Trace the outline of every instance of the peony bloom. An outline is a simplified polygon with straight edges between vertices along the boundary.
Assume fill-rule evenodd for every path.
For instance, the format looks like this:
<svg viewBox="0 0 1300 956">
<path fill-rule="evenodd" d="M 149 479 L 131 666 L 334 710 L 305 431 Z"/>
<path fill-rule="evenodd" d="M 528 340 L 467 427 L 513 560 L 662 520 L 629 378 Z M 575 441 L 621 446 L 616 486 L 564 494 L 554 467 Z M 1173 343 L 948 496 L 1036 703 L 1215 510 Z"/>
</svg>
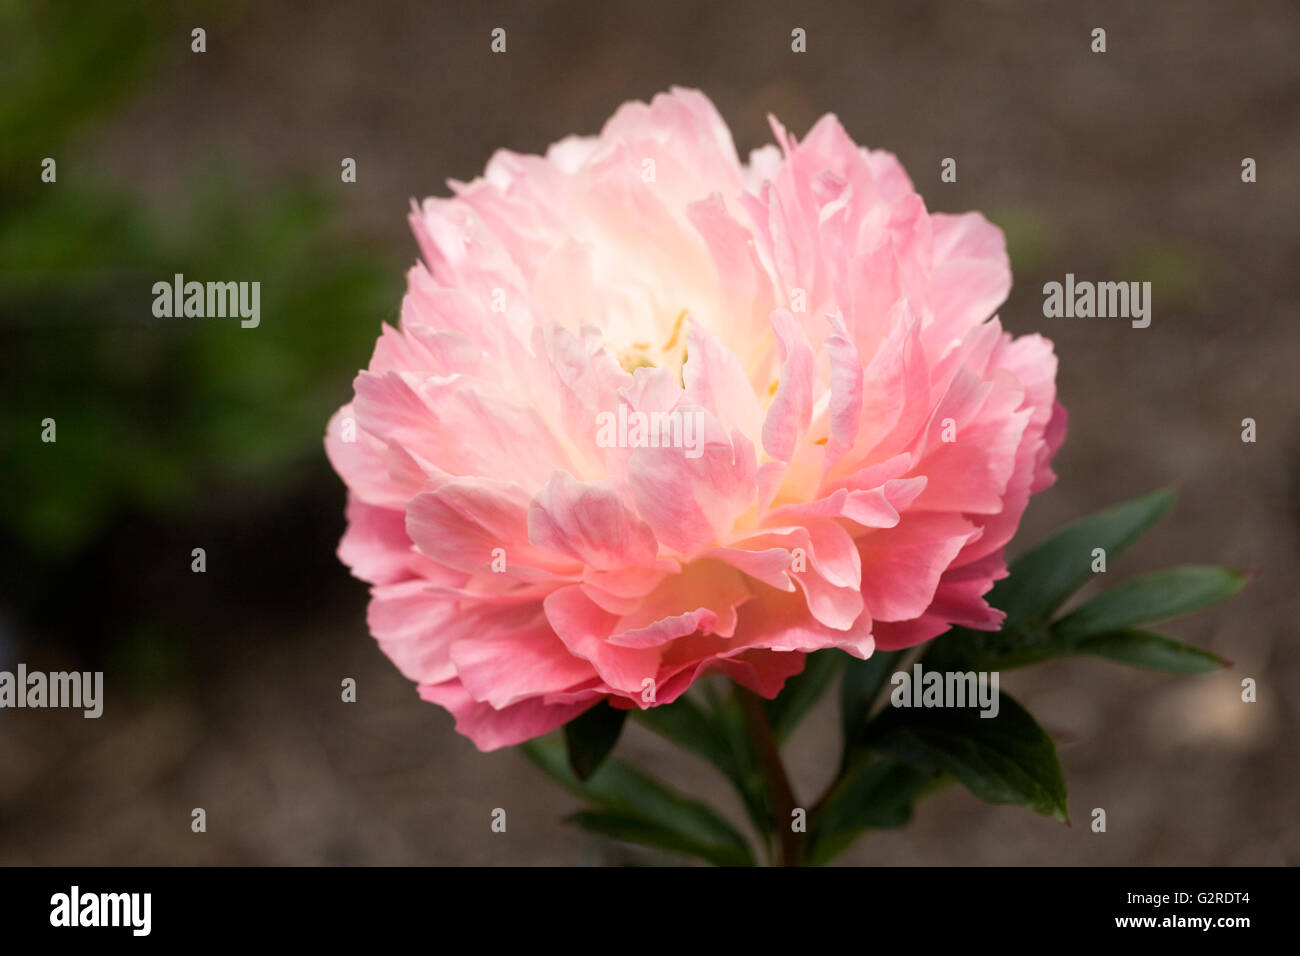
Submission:
<svg viewBox="0 0 1300 956">
<path fill-rule="evenodd" d="M 769 698 L 804 667 L 805 653 L 833 647 L 859 657 L 932 639 L 953 624 L 996 630 L 1002 617 L 982 597 L 1005 572 L 1004 552 L 1031 494 L 1051 483 L 1050 459 L 1064 437 L 1065 413 L 1056 403 L 1053 347 L 1038 335 L 1013 339 L 993 316 L 1012 282 L 1002 232 L 978 214 L 930 214 L 894 155 L 858 148 L 833 116 L 826 116 L 798 143 L 773 119 L 775 140 L 740 163 L 726 126 L 704 94 L 681 89 L 620 108 L 597 137 L 560 140 L 543 157 L 497 152 L 480 180 L 450 184 L 455 198 L 427 200 L 409 216 L 425 260 L 410 270 L 398 329 L 385 326 L 352 400 L 328 424 L 326 452 L 350 490 L 340 558 L 372 588 L 368 624 L 381 647 L 426 699 L 452 712 L 458 730 L 486 751 L 546 733 L 605 699 L 619 709 L 669 704 L 704 673 L 719 672 Z"/>
</svg>

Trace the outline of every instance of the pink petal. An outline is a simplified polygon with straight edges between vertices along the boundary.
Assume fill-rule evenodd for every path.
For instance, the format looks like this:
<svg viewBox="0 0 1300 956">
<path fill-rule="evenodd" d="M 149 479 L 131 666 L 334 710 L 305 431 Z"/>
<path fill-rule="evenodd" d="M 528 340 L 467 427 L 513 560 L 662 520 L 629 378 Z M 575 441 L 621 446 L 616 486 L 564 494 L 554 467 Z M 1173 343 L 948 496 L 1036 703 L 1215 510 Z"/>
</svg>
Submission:
<svg viewBox="0 0 1300 956">
<path fill-rule="evenodd" d="M 545 734 L 570 721 L 599 702 L 600 696 L 593 692 L 587 700 L 566 704 L 547 705 L 538 698 L 531 698 L 500 710 L 472 699 L 457 679 L 439 683 L 422 683 L 419 688 L 420 695 L 424 700 L 444 706 L 455 718 L 457 731 L 471 740 L 480 751 L 486 752 L 517 744 Z"/>
</svg>

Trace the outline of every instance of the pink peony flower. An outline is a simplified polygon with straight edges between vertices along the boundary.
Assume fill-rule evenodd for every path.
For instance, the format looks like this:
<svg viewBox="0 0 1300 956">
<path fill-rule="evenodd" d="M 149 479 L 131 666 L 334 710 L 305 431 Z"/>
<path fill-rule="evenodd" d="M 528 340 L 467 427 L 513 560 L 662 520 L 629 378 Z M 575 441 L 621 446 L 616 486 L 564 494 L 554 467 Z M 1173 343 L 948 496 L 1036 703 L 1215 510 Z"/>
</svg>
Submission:
<svg viewBox="0 0 1300 956">
<path fill-rule="evenodd" d="M 368 623 L 385 654 L 486 751 L 546 733 L 605 699 L 619 709 L 669 704 L 703 674 L 717 671 L 770 698 L 803 667 L 806 652 L 837 647 L 859 658 L 931 639 L 953 625 L 996 630 L 1002 617 L 982 597 L 1006 573 L 1003 552 L 1031 495 L 1054 480 L 1048 463 L 1065 435 L 1051 343 L 1036 335 L 1013 339 L 993 316 L 1012 282 L 1002 233 L 981 216 L 930 214 L 894 155 L 858 148 L 833 116 L 825 116 L 799 144 L 773 119 L 776 142 L 739 161 L 727 127 L 704 94 L 680 89 L 620 108 L 597 137 L 563 139 L 541 157 L 498 152 L 481 178 L 413 208 L 410 219 L 425 260 L 410 270 L 398 329 L 385 326 L 352 400 L 328 424 L 326 452 L 350 490 L 340 558 L 373 587 Z"/>
</svg>

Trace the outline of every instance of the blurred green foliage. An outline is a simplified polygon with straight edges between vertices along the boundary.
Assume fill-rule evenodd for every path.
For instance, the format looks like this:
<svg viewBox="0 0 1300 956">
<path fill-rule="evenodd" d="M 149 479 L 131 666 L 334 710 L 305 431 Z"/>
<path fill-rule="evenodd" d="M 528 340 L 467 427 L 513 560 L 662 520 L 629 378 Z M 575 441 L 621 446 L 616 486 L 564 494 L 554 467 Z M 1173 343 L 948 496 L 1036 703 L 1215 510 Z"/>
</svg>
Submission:
<svg viewBox="0 0 1300 956">
<path fill-rule="evenodd" d="M 116 102 L 140 80 L 156 53 L 159 39 L 171 19 L 167 2 L 91 4 L 27 0 L 0 0 L 0 117 L 0 171 L 7 190 L 19 170 L 29 170 L 73 129 Z"/>
<path fill-rule="evenodd" d="M 404 275 L 368 248 L 339 234 L 325 189 L 301 184 L 250 190 L 239 169 L 215 159 L 189 172 L 181 201 L 169 205 L 70 161 L 60 161 L 57 184 L 40 182 L 40 164 L 78 127 L 120 100 L 145 76 L 168 12 L 165 5 L 21 4 L 0 0 L 0 171 L 0 333 L 5 370 L 0 418 L 0 454 L 9 505 L 0 511 L 0 532 L 33 556 L 55 560 L 75 552 L 124 511 L 164 516 L 191 505 L 217 482 L 275 483 L 294 480 L 295 465 L 319 455 L 327 415 L 347 397 L 346 384 L 368 357 L 381 321 L 395 318 Z M 154 318 L 152 286 L 178 273 L 196 280 L 261 282 L 261 324 L 244 330 L 236 318 Z M 57 443 L 40 441 L 44 418 L 57 421 Z"/>
<path fill-rule="evenodd" d="M 1059 252 L 1059 239 L 1044 215 L 1032 206 L 1003 204 L 991 197 L 981 208 L 988 209 L 988 219 L 1003 230 L 1014 275 L 1031 275 L 1040 273 Z"/>
</svg>

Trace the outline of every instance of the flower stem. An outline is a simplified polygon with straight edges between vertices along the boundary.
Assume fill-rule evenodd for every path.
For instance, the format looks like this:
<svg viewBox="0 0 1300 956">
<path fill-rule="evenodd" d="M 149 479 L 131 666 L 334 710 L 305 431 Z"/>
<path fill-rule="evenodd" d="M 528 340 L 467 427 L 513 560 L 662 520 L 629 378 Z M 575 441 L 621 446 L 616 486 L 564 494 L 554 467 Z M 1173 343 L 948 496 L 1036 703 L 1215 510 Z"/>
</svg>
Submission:
<svg viewBox="0 0 1300 956">
<path fill-rule="evenodd" d="M 767 788 L 774 845 L 773 850 L 774 864 L 781 866 L 801 866 L 803 846 L 799 835 L 792 828 L 793 811 L 797 808 L 798 803 L 787 773 L 761 697 L 739 684 L 734 684 L 734 691 L 762 767 Z"/>
</svg>

